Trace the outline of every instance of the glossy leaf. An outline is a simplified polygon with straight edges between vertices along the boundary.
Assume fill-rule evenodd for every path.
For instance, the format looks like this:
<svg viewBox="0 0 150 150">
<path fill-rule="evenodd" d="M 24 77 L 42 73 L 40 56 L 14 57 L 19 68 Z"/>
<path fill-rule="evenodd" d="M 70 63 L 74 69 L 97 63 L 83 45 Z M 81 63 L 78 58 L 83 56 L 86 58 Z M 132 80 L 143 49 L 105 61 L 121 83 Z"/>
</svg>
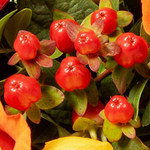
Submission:
<svg viewBox="0 0 150 150">
<path fill-rule="evenodd" d="M 117 88 L 121 95 L 122 94 L 127 90 L 127 89 L 132 81 L 133 77 L 134 78 L 136 71 L 135 73 L 134 67 L 129 68 L 125 68 L 119 65 L 117 65 L 113 71 L 112 76 L 113 74 L 113 80 Z"/>
<path fill-rule="evenodd" d="M 41 71 L 40 67 L 34 60 L 30 60 L 26 61 L 27 60 L 21 60 L 22 63 L 26 70 L 29 75 L 30 76 L 37 79 L 40 77 L 40 73 Z"/>
<path fill-rule="evenodd" d="M 103 129 L 104 135 L 107 137 L 110 142 L 118 141 L 121 137 L 122 136 L 122 132 L 120 124 L 114 124 L 110 122 L 106 119 L 104 120 Z"/>
<path fill-rule="evenodd" d="M 100 61 L 99 56 L 92 54 L 88 54 L 88 63 L 90 68 L 93 72 L 97 72 L 100 66 Z"/>
<path fill-rule="evenodd" d="M 20 60 L 20 58 L 18 54 L 19 53 L 14 53 L 11 57 L 8 62 L 8 65 L 13 65 L 17 64 Z"/>
<path fill-rule="evenodd" d="M 134 120 L 132 119 L 128 122 L 135 128 L 139 128 L 141 125 L 140 117 L 136 117 L 138 118 Z"/>
<path fill-rule="evenodd" d="M 105 64 L 105 68 L 109 69 L 114 68 L 117 64 L 117 62 L 115 61 L 113 57 L 108 57 L 107 62 Z"/>
<path fill-rule="evenodd" d="M 90 14 L 95 10 L 99 8 L 98 7 L 92 0 L 73 1 L 67 0 L 64 1 L 60 0 L 55 1 L 55 0 L 46 1 L 48 0 L 38 0 L 34 1 L 34 8 L 31 0 L 19 0 L 18 7 L 19 9 L 28 8 L 32 9 L 34 16 L 33 14 L 32 19 L 28 28 L 28 30 L 29 30 L 37 36 L 40 40 L 45 39 L 49 39 L 49 27 L 53 20 L 53 10 L 56 9 L 61 10 L 59 11 L 65 12 L 71 15 L 77 22 L 81 23 L 84 18 Z"/>
<path fill-rule="evenodd" d="M 54 53 L 50 56 L 53 60 L 54 59 L 58 58 L 63 55 L 63 52 L 62 52 L 56 47 Z"/>
<path fill-rule="evenodd" d="M 14 115 L 19 113 L 23 114 L 23 111 L 21 111 L 9 106 L 10 105 L 5 105 L 5 111 L 7 115 Z"/>
<path fill-rule="evenodd" d="M 39 108 L 37 107 L 35 103 L 32 103 L 29 109 L 27 110 L 26 111 L 27 115 L 30 120 L 36 124 L 39 124 L 41 120 L 41 112 Z"/>
<path fill-rule="evenodd" d="M 127 123 L 126 124 L 122 124 L 121 128 L 123 133 L 129 138 L 134 139 L 136 135 L 136 131 L 135 131 L 134 127 Z"/>
<path fill-rule="evenodd" d="M 46 67 L 41 67 L 41 72 L 44 72 L 45 74 L 46 79 L 45 77 L 45 83 L 49 85 L 56 86 L 54 87 L 60 88 L 56 82 L 55 79 L 55 74 L 58 69 L 60 65 L 60 62 L 59 62 L 55 60 L 53 60 L 53 66 L 52 67 L 44 68 Z"/>
<path fill-rule="evenodd" d="M 114 150 L 149 150 L 149 148 L 144 145 L 141 140 L 137 137 L 133 138 L 135 139 L 130 139 L 124 136 L 122 136 L 122 137 L 119 141 L 115 142 L 112 143 Z"/>
<path fill-rule="evenodd" d="M 145 87 L 145 86 L 149 79 L 142 78 L 139 82 L 136 83 L 130 91 L 129 95 L 128 100 L 133 106 L 134 110 L 134 119 L 137 119 L 139 111 L 139 104 L 141 96 L 142 93 Z"/>
<path fill-rule="evenodd" d="M 99 8 L 107 7 L 112 8 L 112 4 L 110 0 L 101 0 L 99 4 Z"/>
<path fill-rule="evenodd" d="M 57 130 L 58 130 L 59 137 L 69 136 L 70 134 L 66 129 L 62 127 L 58 124 L 53 121 L 50 117 L 51 116 L 46 115 L 48 114 L 41 113 L 41 117 L 50 122 L 57 126 Z"/>
<path fill-rule="evenodd" d="M 20 29 L 21 30 L 25 30 L 28 26 L 30 22 L 32 14 L 32 10 L 28 8 L 26 8 L 22 10 L 17 13 L 11 18 L 10 18 L 5 27 L 4 31 L 4 35 L 7 41 L 12 48 L 13 46 L 13 44 L 16 37 Z"/>
<path fill-rule="evenodd" d="M 117 11 L 119 10 L 119 8 L 120 0 L 110 0 L 112 5 L 112 8 Z"/>
<path fill-rule="evenodd" d="M 36 104 L 40 109 L 45 110 L 53 108 L 57 106 L 61 103 L 63 102 L 64 98 L 64 94 L 58 89 L 52 86 L 46 85 L 42 85 L 41 87 L 42 95 L 39 101 L 37 102 L 36 103 Z"/>
<path fill-rule="evenodd" d="M 76 90 L 78 89 L 75 90 L 71 92 L 69 92 L 65 91 L 65 94 L 66 98 L 73 108 L 78 115 L 81 116 L 85 113 L 87 106 L 87 102 L 88 102 L 86 94 L 84 90 Z"/>
<path fill-rule="evenodd" d="M 120 10 L 122 11 L 117 11 L 117 18 L 118 16 L 117 21 L 117 26 L 120 27 L 124 27 L 130 24 L 133 19 L 133 14 L 131 12 L 127 11 L 126 11 Z"/>
<path fill-rule="evenodd" d="M 73 127 L 72 127 L 74 131 L 77 131 L 84 130 L 90 127 L 90 126 L 95 124 L 95 121 L 84 117 L 80 117 L 77 119 L 76 120 L 73 125 Z"/>
<path fill-rule="evenodd" d="M 90 83 L 86 89 L 85 87 L 86 96 L 87 94 L 88 102 L 93 106 L 97 106 L 99 99 L 98 91 L 95 81 L 92 79 L 94 78 L 92 78 Z"/>
<path fill-rule="evenodd" d="M 145 64 L 143 63 L 137 64 L 138 63 L 134 64 L 136 70 L 139 74 L 145 78 L 148 78 L 150 76 L 149 71 L 149 67 Z"/>
<path fill-rule="evenodd" d="M 42 66 L 43 67 L 52 67 L 53 65 L 53 60 L 48 56 L 44 54 L 40 53 L 38 54 L 37 55 L 35 59 L 34 59 L 38 65 Z"/>
<path fill-rule="evenodd" d="M 91 29 L 91 19 L 92 13 L 90 14 L 82 21 L 80 25 L 86 28 Z"/>
<path fill-rule="evenodd" d="M 57 20 L 66 19 L 70 19 L 74 20 L 74 18 L 69 14 L 65 12 L 63 12 L 57 9 L 54 9 L 53 14 L 53 21 Z"/>
<path fill-rule="evenodd" d="M 10 18 L 17 10 L 15 10 L 6 15 L 1 19 L 0 20 L 0 42 L 1 40 L 4 28 L 6 24 Z"/>
<path fill-rule="evenodd" d="M 144 126 L 148 126 L 150 123 L 150 100 L 147 105 L 145 111 L 144 109 L 144 113 L 142 117 L 142 125 Z"/>
<path fill-rule="evenodd" d="M 38 51 L 41 53 L 45 54 L 49 56 L 53 54 L 55 51 L 56 45 L 55 41 L 51 40 L 44 40 L 40 41 L 40 49 Z"/>
<path fill-rule="evenodd" d="M 119 37 L 122 33 L 123 32 L 119 30 L 115 30 L 113 33 L 109 34 L 109 42 L 115 42 L 118 36 Z"/>
</svg>

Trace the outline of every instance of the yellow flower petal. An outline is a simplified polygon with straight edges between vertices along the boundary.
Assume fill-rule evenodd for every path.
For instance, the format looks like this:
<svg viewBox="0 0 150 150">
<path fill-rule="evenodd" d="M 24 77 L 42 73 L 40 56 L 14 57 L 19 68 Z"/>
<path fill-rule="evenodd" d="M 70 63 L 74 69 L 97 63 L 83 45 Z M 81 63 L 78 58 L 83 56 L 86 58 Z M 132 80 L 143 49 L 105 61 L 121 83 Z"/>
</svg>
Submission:
<svg viewBox="0 0 150 150">
<path fill-rule="evenodd" d="M 150 35 L 150 22 L 149 18 L 150 14 L 150 0 L 141 0 L 142 6 L 142 20 L 144 29 L 147 33 L 148 34 Z"/>
<path fill-rule="evenodd" d="M 60 138 L 47 142 L 43 150 L 113 150 L 113 148 L 110 143 L 106 142 L 103 142 L 96 140 L 88 138 L 81 137 L 70 136 L 66 137 Z"/>
</svg>

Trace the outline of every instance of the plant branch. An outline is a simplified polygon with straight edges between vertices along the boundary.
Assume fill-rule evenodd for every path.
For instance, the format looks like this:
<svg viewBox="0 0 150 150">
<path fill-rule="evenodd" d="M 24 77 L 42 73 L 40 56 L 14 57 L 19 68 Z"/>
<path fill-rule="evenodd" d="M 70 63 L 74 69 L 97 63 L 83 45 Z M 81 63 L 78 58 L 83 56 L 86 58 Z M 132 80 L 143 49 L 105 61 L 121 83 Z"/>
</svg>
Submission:
<svg viewBox="0 0 150 150">
<path fill-rule="evenodd" d="M 94 81 L 97 82 L 101 80 L 106 76 L 111 73 L 113 69 L 106 69 L 103 73 L 94 78 Z"/>
</svg>

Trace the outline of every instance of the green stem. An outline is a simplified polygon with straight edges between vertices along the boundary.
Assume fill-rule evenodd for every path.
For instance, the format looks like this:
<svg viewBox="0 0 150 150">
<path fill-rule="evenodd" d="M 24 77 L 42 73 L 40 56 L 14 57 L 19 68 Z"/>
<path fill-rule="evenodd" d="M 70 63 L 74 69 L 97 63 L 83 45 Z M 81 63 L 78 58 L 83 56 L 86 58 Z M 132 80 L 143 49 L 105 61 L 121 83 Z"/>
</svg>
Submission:
<svg viewBox="0 0 150 150">
<path fill-rule="evenodd" d="M 98 140 L 97 139 L 97 127 L 93 126 L 91 126 L 88 130 L 91 138 L 94 139 Z"/>
</svg>

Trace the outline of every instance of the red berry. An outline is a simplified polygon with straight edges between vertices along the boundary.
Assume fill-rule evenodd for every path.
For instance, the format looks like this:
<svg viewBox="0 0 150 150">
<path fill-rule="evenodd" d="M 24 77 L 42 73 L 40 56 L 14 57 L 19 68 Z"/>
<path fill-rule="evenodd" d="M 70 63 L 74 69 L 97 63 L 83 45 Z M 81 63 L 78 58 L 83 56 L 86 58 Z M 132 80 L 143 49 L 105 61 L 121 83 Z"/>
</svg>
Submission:
<svg viewBox="0 0 150 150">
<path fill-rule="evenodd" d="M 109 34 L 115 31 L 117 26 L 117 12 L 113 9 L 105 7 L 104 7 L 100 9 L 95 11 L 95 13 L 94 11 L 91 17 L 91 24 L 93 24 L 96 20 L 101 19 L 104 21 L 104 28 L 102 32 L 102 33 L 107 34 Z"/>
<path fill-rule="evenodd" d="M 57 71 L 55 75 L 55 79 L 56 81 L 59 85 L 61 87 L 65 90 L 68 91 L 73 91 L 75 89 L 82 89 L 86 88 L 89 84 L 91 80 L 91 74 L 89 70 L 75 57 L 74 56 L 70 56 L 68 57 L 63 59 L 58 70 Z"/>
<path fill-rule="evenodd" d="M 34 59 L 37 55 L 37 51 L 40 47 L 40 42 L 38 38 L 33 34 L 27 31 L 21 31 L 18 35 L 14 42 L 14 47 L 15 51 L 19 54 L 20 58 L 24 60 L 29 60 Z"/>
<path fill-rule="evenodd" d="M 116 95 L 112 97 L 106 105 L 104 110 L 106 118 L 111 122 L 114 123 L 118 123 L 118 122 L 122 123 L 126 123 L 129 122 L 132 117 L 134 113 L 134 111 L 133 107 L 124 96 Z"/>
<path fill-rule="evenodd" d="M 96 35 L 93 30 L 88 30 L 84 31 L 80 31 L 78 34 L 76 39 L 74 43 L 75 48 L 79 53 L 84 55 L 87 54 L 92 53 L 96 53 L 100 48 L 101 44 L 100 40 Z"/>
<path fill-rule="evenodd" d="M 31 77 L 23 75 L 24 74 L 16 74 L 7 78 L 7 79 L 4 85 L 4 98 L 7 104 L 12 107 L 19 110 L 24 111 L 28 109 L 30 107 L 31 103 L 37 102 L 40 99 L 41 95 L 41 88 L 39 82 L 35 79 Z"/>
<path fill-rule="evenodd" d="M 2 10 L 9 2 L 9 0 L 1 0 L 0 3 L 0 10 Z"/>
<path fill-rule="evenodd" d="M 144 38 L 141 37 L 134 34 L 135 33 L 128 32 L 126 33 L 124 33 L 117 38 L 116 41 L 118 44 L 121 50 L 122 51 L 118 54 L 114 56 L 115 61 L 122 66 L 126 68 L 132 67 L 135 63 L 141 63 L 147 58 L 148 52 L 148 47 L 147 43 Z"/>
<path fill-rule="evenodd" d="M 89 103 L 88 103 L 86 112 L 84 114 L 82 117 L 88 118 L 89 119 L 96 121 L 95 125 L 96 124 L 102 124 L 103 123 L 103 119 L 99 116 L 100 111 L 104 109 L 104 105 L 100 102 L 102 101 L 98 101 L 98 105 L 95 107 L 93 106 Z M 78 117 L 81 117 L 73 110 L 72 115 L 72 122 L 74 123 Z"/>
<path fill-rule="evenodd" d="M 66 26 L 66 22 L 68 22 L 68 21 L 77 25 L 78 25 L 80 24 L 75 21 L 71 19 L 63 19 L 61 20 L 57 20 L 52 23 L 50 27 L 50 39 L 55 41 L 56 43 L 57 48 L 62 52 L 65 53 L 70 53 L 74 51 L 75 51 L 74 44 L 69 37 L 67 33 Z"/>
</svg>

